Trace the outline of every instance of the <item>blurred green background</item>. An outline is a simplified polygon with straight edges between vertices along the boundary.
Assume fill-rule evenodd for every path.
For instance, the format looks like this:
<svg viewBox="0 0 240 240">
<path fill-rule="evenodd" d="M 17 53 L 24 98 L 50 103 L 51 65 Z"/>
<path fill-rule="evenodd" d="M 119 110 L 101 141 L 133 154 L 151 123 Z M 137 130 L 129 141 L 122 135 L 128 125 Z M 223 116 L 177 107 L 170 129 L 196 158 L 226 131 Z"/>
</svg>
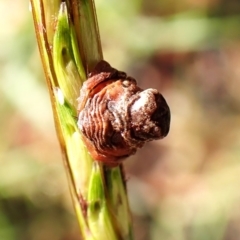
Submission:
<svg viewBox="0 0 240 240">
<path fill-rule="evenodd" d="M 157 88 L 165 97 L 171 109 L 172 117 L 170 134 L 163 140 L 150 143 L 125 163 L 130 203 L 133 215 L 135 240 L 240 240 L 240 71 L 240 0 L 154 0 L 96 0 L 97 11 L 105 59 L 115 67 L 127 72 L 138 80 L 140 86 L 144 88 L 151 87 Z M 27 1 L 20 0 L 14 1 L 0 0 L 0 77 L 0 240 L 80 240 L 79 231 L 72 206 L 58 143 L 55 132 L 48 92 L 36 43 L 31 14 Z"/>
</svg>

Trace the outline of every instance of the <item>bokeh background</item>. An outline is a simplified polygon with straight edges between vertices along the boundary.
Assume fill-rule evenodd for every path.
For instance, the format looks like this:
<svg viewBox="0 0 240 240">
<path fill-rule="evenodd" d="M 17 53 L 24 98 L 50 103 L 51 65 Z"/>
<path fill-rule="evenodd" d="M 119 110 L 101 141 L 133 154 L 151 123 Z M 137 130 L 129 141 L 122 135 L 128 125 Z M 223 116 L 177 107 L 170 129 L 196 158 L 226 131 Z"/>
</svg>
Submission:
<svg viewBox="0 0 240 240">
<path fill-rule="evenodd" d="M 157 0 L 153 1 L 143 0 L 96 0 L 97 11 L 105 59 L 118 69 L 126 71 L 138 80 L 140 86 L 144 88 L 151 87 L 159 89 L 167 100 L 172 112 L 171 130 L 167 138 L 148 144 L 129 160 L 125 164 L 130 202 L 133 215 L 135 240 L 240 240 L 240 0 Z M 80 240 L 78 225 L 73 210 L 61 157 L 59 145 L 56 137 L 48 93 L 36 43 L 31 14 L 29 10 L 28 2 L 23 0 L 14 1 L 0 0 L 0 164 L 0 240 Z"/>
</svg>

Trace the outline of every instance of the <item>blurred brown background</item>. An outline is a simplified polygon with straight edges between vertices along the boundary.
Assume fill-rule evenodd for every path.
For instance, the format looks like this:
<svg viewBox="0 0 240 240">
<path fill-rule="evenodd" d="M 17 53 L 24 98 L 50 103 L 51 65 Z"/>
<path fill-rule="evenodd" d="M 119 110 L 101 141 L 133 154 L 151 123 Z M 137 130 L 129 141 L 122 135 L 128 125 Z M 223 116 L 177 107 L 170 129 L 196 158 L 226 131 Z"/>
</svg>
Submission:
<svg viewBox="0 0 240 240">
<path fill-rule="evenodd" d="M 150 143 L 125 163 L 126 169 L 130 202 L 133 215 L 136 240 L 240 240 L 240 67 L 240 0 L 157 0 L 153 1 L 143 0 L 96 0 L 97 11 L 105 59 L 117 68 L 126 71 L 138 80 L 140 86 L 158 88 L 166 99 L 171 109 L 172 117 L 170 134 L 163 140 Z M 0 74 L 0 223 L 0 240 L 80 240 L 78 227 L 72 207 L 53 122 L 49 99 L 35 38 L 31 14 L 28 9 L 28 2 L 23 0 L 15 1 L 0 0 Z"/>
</svg>

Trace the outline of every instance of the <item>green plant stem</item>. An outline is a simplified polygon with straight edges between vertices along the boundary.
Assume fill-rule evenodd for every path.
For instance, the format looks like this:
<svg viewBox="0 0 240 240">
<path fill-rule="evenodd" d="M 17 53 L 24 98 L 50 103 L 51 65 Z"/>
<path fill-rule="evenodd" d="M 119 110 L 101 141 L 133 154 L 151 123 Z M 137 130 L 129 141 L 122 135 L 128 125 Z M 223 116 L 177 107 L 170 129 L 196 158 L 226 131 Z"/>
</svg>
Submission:
<svg viewBox="0 0 240 240">
<path fill-rule="evenodd" d="M 81 134 L 77 126 L 77 98 L 82 84 L 86 79 L 88 74 L 99 61 L 103 58 L 98 29 L 94 5 L 93 0 L 73 0 L 65 1 L 53 0 L 49 1 L 45 0 L 31 0 L 33 16 L 38 44 L 49 90 L 57 133 L 59 138 L 73 202 L 83 238 L 89 240 L 121 240 L 128 240 L 132 239 L 132 230 L 126 189 L 122 167 L 110 168 L 92 159 L 82 141 Z"/>
</svg>

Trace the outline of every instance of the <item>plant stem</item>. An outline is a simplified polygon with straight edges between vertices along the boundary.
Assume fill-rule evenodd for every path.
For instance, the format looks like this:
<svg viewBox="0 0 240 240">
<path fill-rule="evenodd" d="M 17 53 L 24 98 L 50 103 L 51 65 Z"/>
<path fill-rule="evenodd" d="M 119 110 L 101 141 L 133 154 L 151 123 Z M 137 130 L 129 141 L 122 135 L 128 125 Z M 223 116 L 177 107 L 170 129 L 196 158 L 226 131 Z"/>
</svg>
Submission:
<svg viewBox="0 0 240 240">
<path fill-rule="evenodd" d="M 132 239 L 132 229 L 126 189 L 122 167 L 110 168 L 92 159 L 82 141 L 81 134 L 77 126 L 77 98 L 83 82 L 87 79 L 87 75 L 99 61 L 103 59 L 94 5 L 93 0 L 71 0 L 67 1 L 53 0 L 49 1 L 45 0 L 31 0 L 32 11 L 38 44 L 49 90 L 55 123 L 56 128 L 61 147 L 66 171 L 72 197 L 83 239 L 90 240 L 90 239 L 105 240 Z"/>
</svg>

